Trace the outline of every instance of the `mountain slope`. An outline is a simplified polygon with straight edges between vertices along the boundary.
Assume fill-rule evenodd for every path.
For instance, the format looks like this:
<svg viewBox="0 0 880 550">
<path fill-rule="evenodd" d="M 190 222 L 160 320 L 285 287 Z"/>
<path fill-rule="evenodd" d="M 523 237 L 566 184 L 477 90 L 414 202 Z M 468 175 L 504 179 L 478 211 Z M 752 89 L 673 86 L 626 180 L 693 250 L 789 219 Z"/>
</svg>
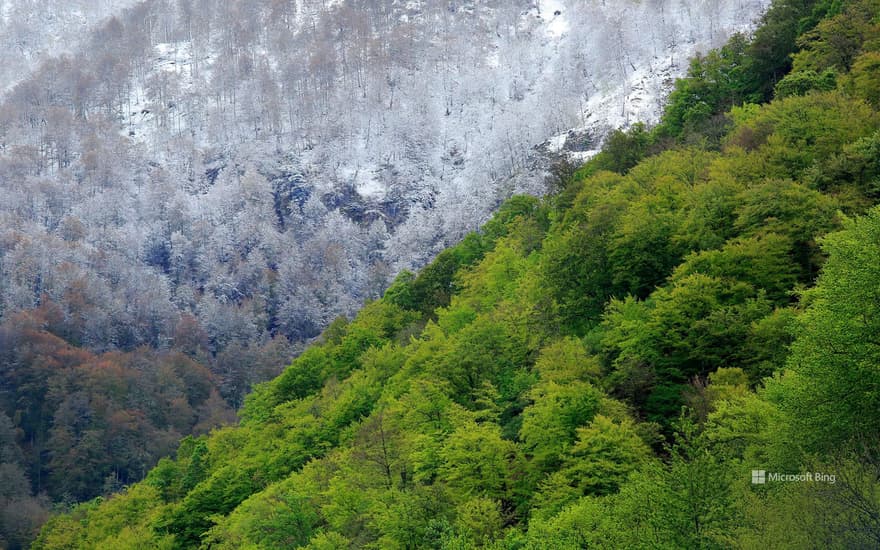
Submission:
<svg viewBox="0 0 880 550">
<path fill-rule="evenodd" d="M 746 30 L 764 5 L 756 1 L 739 3 L 631 2 L 612 8 L 593 2 L 540 4 L 527 8 L 504 2 L 449 6 L 432 2 L 400 4 L 309 3 L 147 3 L 134 6 L 91 36 L 79 55 L 55 61 L 10 92 L 3 108 L 4 218 L 0 266 L 5 278 L 0 309 L 6 314 L 32 308 L 44 294 L 64 308 L 70 280 L 53 262 L 26 261 L 47 256 L 63 257 L 93 291 L 91 325 L 75 328 L 82 342 L 94 351 L 168 342 L 181 313 L 193 314 L 211 338 L 212 352 L 280 334 L 294 341 L 313 337 L 337 315 L 353 313 L 366 298 L 376 297 L 400 268 L 418 266 L 486 219 L 492 208 L 513 191 L 543 192 L 544 172 L 531 147 L 572 126 L 586 126 L 594 143 L 610 128 L 634 119 L 656 116 L 666 85 L 695 51 L 716 45 L 736 30 Z M 131 307 L 128 291 L 146 288 L 150 303 Z"/>
<path fill-rule="evenodd" d="M 545 192 L 546 167 L 565 151 L 583 161 L 613 126 L 657 115 L 663 96 L 691 53 L 718 44 L 736 30 L 748 30 L 767 2 L 592 2 L 328 2 L 175 0 L 146 2 L 3 3 L 6 25 L 39 20 L 38 38 L 69 54 L 49 59 L 3 94 L 0 117 L 0 417 L 9 419 L 17 496 L 68 503 L 105 495 L 138 480 L 183 436 L 201 433 L 229 419 L 254 383 L 270 379 L 339 315 L 352 315 L 368 300 L 378 297 L 402 268 L 420 266 L 485 219 L 513 191 Z M 92 32 L 67 38 L 76 20 L 92 21 L 106 9 L 114 14 Z M 0 510 L 15 515 L 19 507 L 7 502 Z"/>
<path fill-rule="evenodd" d="M 281 375 L 248 396 L 240 426 L 183 442 L 175 460 L 164 460 L 143 481 L 113 498 L 84 505 L 49 522 L 35 548 L 109 547 L 328 548 L 357 547 L 409 548 L 736 547 L 872 547 L 879 540 L 877 482 L 876 322 L 877 165 L 875 152 L 880 124 L 873 67 L 879 35 L 876 1 L 806 6 L 797 11 L 778 1 L 738 61 L 707 55 L 677 87 L 671 104 L 683 103 L 695 91 L 715 90 L 719 108 L 740 94 L 760 96 L 768 83 L 753 76 L 769 73 L 763 46 L 795 47 L 777 28 L 801 26 L 802 37 L 792 73 L 776 83 L 774 101 L 735 107 L 720 145 L 710 133 L 696 141 L 698 122 L 714 116 L 697 102 L 682 111 L 671 109 L 645 140 L 660 153 L 642 155 L 619 173 L 600 169 L 619 161 L 615 140 L 550 198 L 514 197 L 483 228 L 444 252 L 416 276 L 404 272 L 380 299 L 367 305 L 352 322 L 337 321 Z M 841 62 L 840 28 L 859 35 L 855 53 Z M 777 476 L 811 472 L 810 483 L 780 483 Z M 823 72 L 831 71 L 837 84 L 830 90 Z M 643 139 L 639 128 L 619 139 Z"/>
<path fill-rule="evenodd" d="M 0 67 L 0 94 L 8 91 L 35 71 L 41 62 L 65 54 L 75 54 L 82 39 L 90 34 L 91 30 L 105 19 L 133 4 L 135 0 L 46 1 L 34 2 L 27 0 L 3 0 L 0 4 L 0 47 L 8 54 Z"/>
</svg>

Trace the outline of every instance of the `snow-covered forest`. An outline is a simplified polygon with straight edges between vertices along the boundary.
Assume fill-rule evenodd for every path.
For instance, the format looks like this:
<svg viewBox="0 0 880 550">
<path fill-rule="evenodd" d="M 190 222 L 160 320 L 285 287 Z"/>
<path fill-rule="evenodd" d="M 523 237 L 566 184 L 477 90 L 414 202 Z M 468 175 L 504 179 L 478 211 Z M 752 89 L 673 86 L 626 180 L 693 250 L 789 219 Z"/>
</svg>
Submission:
<svg viewBox="0 0 880 550">
<path fill-rule="evenodd" d="M 80 47 L 92 28 L 98 25 L 107 17 L 121 9 L 135 4 L 136 0 L 0 0 L 0 51 L 4 52 L 3 60 L 0 64 L 0 94 L 4 93 L 23 80 L 44 60 L 60 55 L 73 53 Z"/>
<path fill-rule="evenodd" d="M 291 1 L 223 2 L 168 0 L 141 3 L 110 18 L 72 55 L 54 58 L 9 92 L 0 112 L 2 309 L 3 315 L 37 306 L 43 296 L 61 305 L 73 340 L 93 350 L 174 345 L 174 329 L 184 314 L 192 314 L 207 333 L 214 355 L 235 342 L 245 346 L 280 334 L 295 342 L 314 335 L 335 316 L 349 313 L 380 292 L 399 269 L 419 265 L 478 225 L 501 199 L 515 191 L 542 192 L 544 167 L 531 147 L 576 126 L 587 129 L 565 146 L 573 151 L 590 151 L 607 128 L 655 117 L 672 77 L 682 73 L 691 54 L 720 43 L 734 31 L 747 30 L 766 2 L 761 0 L 606 2 L 593 1 L 501 2 L 363 2 Z M 564 136 L 551 140 L 549 149 L 561 147 Z"/>
</svg>

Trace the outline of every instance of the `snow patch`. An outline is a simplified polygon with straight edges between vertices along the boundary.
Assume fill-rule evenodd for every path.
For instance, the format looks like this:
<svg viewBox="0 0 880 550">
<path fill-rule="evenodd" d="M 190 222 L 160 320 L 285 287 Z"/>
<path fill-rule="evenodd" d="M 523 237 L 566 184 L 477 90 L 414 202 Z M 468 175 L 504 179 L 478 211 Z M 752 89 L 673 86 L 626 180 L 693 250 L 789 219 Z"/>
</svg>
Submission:
<svg viewBox="0 0 880 550">
<path fill-rule="evenodd" d="M 493 49 L 486 57 L 486 66 L 493 69 L 500 67 L 500 57 L 499 53 L 497 49 Z"/>
<path fill-rule="evenodd" d="M 570 25 L 565 16 L 565 5 L 559 0 L 539 0 L 539 10 L 542 17 L 546 22 L 546 31 L 549 36 L 554 37 L 560 37 L 565 34 L 570 30 Z"/>
<path fill-rule="evenodd" d="M 186 40 L 181 42 L 161 43 L 154 45 L 155 57 L 155 67 L 160 70 L 179 73 L 182 71 L 184 66 L 192 63 L 192 56 L 191 43 Z"/>
<path fill-rule="evenodd" d="M 386 186 L 383 183 L 377 176 L 379 171 L 377 165 L 373 164 L 372 165 L 362 166 L 358 168 L 350 167 L 343 167 L 339 169 L 338 174 L 341 180 L 352 184 L 359 195 L 364 198 L 378 200 L 384 198 L 387 192 Z"/>
<path fill-rule="evenodd" d="M 547 147 L 550 152 L 557 153 L 561 151 L 565 145 L 567 140 L 567 133 L 563 133 L 550 138 Z"/>
</svg>

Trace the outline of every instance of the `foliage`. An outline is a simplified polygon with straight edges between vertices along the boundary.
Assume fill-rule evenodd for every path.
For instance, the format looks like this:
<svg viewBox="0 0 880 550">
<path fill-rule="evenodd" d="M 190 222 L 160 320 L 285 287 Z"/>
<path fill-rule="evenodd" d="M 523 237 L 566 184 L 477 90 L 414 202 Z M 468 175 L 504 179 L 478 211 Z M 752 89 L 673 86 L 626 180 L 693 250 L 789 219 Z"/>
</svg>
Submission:
<svg viewBox="0 0 880 550">
<path fill-rule="evenodd" d="M 777 98 L 782 98 L 790 96 L 803 95 L 811 91 L 830 91 L 836 88 L 836 73 L 829 69 L 819 74 L 812 70 L 805 70 L 791 73 L 787 75 L 777 83 L 774 91 Z"/>
<path fill-rule="evenodd" d="M 880 425 L 875 413 L 879 405 L 875 389 L 880 383 L 875 366 L 880 358 L 880 344 L 875 340 L 878 299 L 876 288 L 880 275 L 876 263 L 868 260 L 880 251 L 877 244 L 880 233 L 880 210 L 872 209 L 865 217 L 847 221 L 844 230 L 827 236 L 822 243 L 830 256 L 816 287 L 805 293 L 806 310 L 800 317 L 786 375 L 773 383 L 780 385 L 775 391 L 779 406 L 791 421 L 791 429 L 805 451 L 828 451 L 848 441 L 859 440 L 871 441 L 880 431 Z"/>
<path fill-rule="evenodd" d="M 705 133 L 709 126 L 717 124 L 717 120 L 712 120 L 713 115 L 725 112 L 745 99 L 745 74 L 743 73 L 747 58 L 748 40 L 742 35 L 735 35 L 725 46 L 704 56 L 693 59 L 689 67 L 687 77 L 678 80 L 671 94 L 660 125 L 657 130 L 658 134 L 679 137 Z"/>
</svg>

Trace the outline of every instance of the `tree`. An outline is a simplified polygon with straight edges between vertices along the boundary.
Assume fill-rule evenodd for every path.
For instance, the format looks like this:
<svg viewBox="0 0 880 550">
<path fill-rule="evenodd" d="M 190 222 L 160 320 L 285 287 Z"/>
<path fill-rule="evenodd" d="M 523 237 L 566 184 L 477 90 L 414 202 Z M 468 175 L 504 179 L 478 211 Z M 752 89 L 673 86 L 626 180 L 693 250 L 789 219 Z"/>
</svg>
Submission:
<svg viewBox="0 0 880 550">
<path fill-rule="evenodd" d="M 535 499 L 542 517 L 547 517 L 585 495 L 604 495 L 616 492 L 631 472 L 636 471 L 650 455 L 647 445 L 640 439 L 630 419 L 624 419 L 618 423 L 600 413 L 588 425 L 577 429 L 578 440 L 567 452 L 560 468 L 549 475 L 543 482 Z"/>
<path fill-rule="evenodd" d="M 846 89 L 851 89 L 854 94 L 870 103 L 875 108 L 880 107 L 880 80 L 877 76 L 880 65 L 880 52 L 866 52 L 855 59 L 852 69 L 849 74 L 843 85 Z"/>
<path fill-rule="evenodd" d="M 875 0 L 861 0 L 853 2 L 848 2 L 840 13 L 822 20 L 811 30 L 798 37 L 798 46 L 802 49 L 793 58 L 793 71 L 799 71 L 809 69 L 819 72 L 828 69 L 834 69 L 840 72 L 848 72 L 867 41 L 868 36 L 876 37 L 879 29 L 873 20 L 879 6 Z"/>
<path fill-rule="evenodd" d="M 877 237 L 880 233 L 880 210 L 873 209 L 864 217 L 845 221 L 844 230 L 830 235 L 823 240 L 823 247 L 830 254 L 815 288 L 807 292 L 803 299 L 808 308 L 798 321 L 797 335 L 785 373 L 772 383 L 773 398 L 785 413 L 791 428 L 791 441 L 796 441 L 804 451 L 827 451 L 857 439 L 869 440 L 880 432 L 880 423 L 874 413 L 879 405 L 874 389 L 880 382 L 874 366 L 880 359 L 880 343 L 876 342 L 878 301 L 874 281 L 880 281 L 880 272 L 871 258 L 879 252 Z"/>
<path fill-rule="evenodd" d="M 800 179 L 813 164 L 836 153 L 845 145 L 872 134 L 880 127 L 880 118 L 864 101 L 848 98 L 837 92 L 829 92 L 787 97 L 762 107 L 748 106 L 733 109 L 732 113 L 735 123 L 735 128 L 727 139 L 729 144 L 741 146 L 748 150 L 759 150 L 753 161 L 760 161 L 760 170 L 765 178 Z"/>
<path fill-rule="evenodd" d="M 577 430 L 591 421 L 599 409 L 602 394 L 588 383 L 577 381 L 570 381 L 562 385 L 552 381 L 536 384 L 527 395 L 532 404 L 525 408 L 522 414 L 522 424 L 519 435 L 523 443 L 523 447 L 538 472 L 546 472 L 556 470 L 562 461 L 564 454 L 574 442 Z"/>
<path fill-rule="evenodd" d="M 777 83 L 774 92 L 776 98 L 783 98 L 793 96 L 805 95 L 812 91 L 827 92 L 835 89 L 837 84 L 836 79 L 836 75 L 832 70 L 827 70 L 819 74 L 811 70 L 803 70 L 805 71 L 792 72 Z"/>
<path fill-rule="evenodd" d="M 712 117 L 722 113 L 743 101 L 747 93 L 747 86 L 745 82 L 744 66 L 748 59 L 747 50 L 751 46 L 743 34 L 735 34 L 721 49 L 712 51 L 706 56 L 693 58 L 690 64 L 686 78 L 678 79 L 670 96 L 660 124 L 655 131 L 655 135 L 662 137 L 684 138 L 692 134 L 705 135 L 708 125 L 719 122 Z"/>
<path fill-rule="evenodd" d="M 690 254 L 675 270 L 670 280 L 674 282 L 696 273 L 750 283 L 755 289 L 765 291 L 769 300 L 781 305 L 791 301 L 790 293 L 794 287 L 799 275 L 797 268 L 791 261 L 793 244 L 788 238 L 772 233 L 729 241 L 719 250 L 704 251 Z"/>
<path fill-rule="evenodd" d="M 616 130 L 608 137 L 602 150 L 593 166 L 601 170 L 608 170 L 620 174 L 624 174 L 635 165 L 646 155 L 648 146 L 650 142 L 650 136 L 643 123 L 636 123 L 626 131 Z"/>
<path fill-rule="evenodd" d="M 516 449 L 513 443 L 502 439 L 498 428 L 489 424 L 469 424 L 460 427 L 450 434 L 440 452 L 441 463 L 440 472 L 443 479 L 460 500 L 472 497 L 485 497 L 491 499 L 503 499 L 508 497 L 511 485 L 512 464 L 516 457 Z"/>
</svg>

